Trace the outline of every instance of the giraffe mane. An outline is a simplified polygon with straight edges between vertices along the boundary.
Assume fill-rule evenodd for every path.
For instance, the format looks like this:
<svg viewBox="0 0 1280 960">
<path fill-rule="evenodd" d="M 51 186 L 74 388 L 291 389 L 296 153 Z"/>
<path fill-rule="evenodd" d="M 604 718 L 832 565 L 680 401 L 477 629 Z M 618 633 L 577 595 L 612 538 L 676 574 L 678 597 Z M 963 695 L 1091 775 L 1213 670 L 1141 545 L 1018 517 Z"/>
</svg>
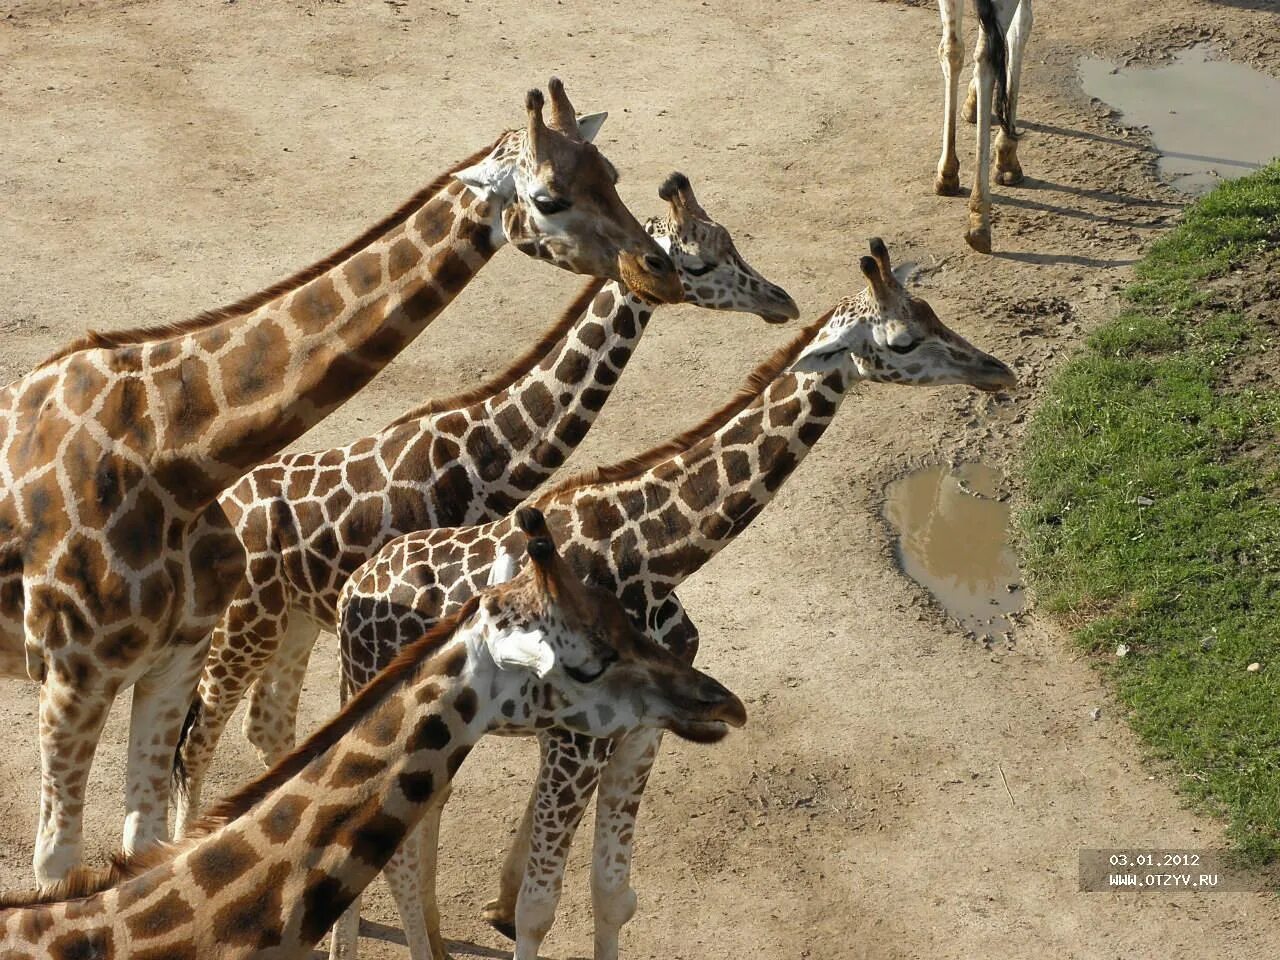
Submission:
<svg viewBox="0 0 1280 960">
<path fill-rule="evenodd" d="M 454 173 L 474 164 L 490 153 L 498 145 L 496 141 L 454 165 L 412 196 L 390 214 L 326 257 L 261 290 L 222 307 L 202 312 L 189 319 L 156 325 L 109 331 L 88 330 L 84 335 L 59 349 L 34 368 L 41 369 L 79 351 L 97 348 L 113 349 L 124 346 L 166 339 L 206 329 L 224 321 L 245 315 L 278 297 L 316 279 L 385 233 L 407 221 L 411 214 L 448 185 Z"/>
<path fill-rule="evenodd" d="M 607 281 L 603 278 L 595 278 L 584 287 L 555 323 L 547 329 L 536 343 L 503 372 L 477 387 L 440 399 L 434 399 L 397 417 L 384 427 L 384 431 L 415 421 L 427 416 L 466 407 L 487 399 L 506 389 L 530 372 L 549 351 L 577 322 L 599 293 Z"/>
<path fill-rule="evenodd" d="M 273 767 L 210 807 L 188 830 L 182 841 L 159 843 L 133 854 L 112 853 L 105 867 L 76 867 L 62 880 L 32 890 L 0 893 L 0 910 L 53 904 L 94 896 L 173 860 L 203 839 L 249 812 L 264 798 L 302 771 L 314 758 L 332 748 L 361 719 L 369 702 L 379 699 L 396 686 L 430 667 L 436 653 L 463 623 L 475 613 L 481 598 L 475 594 L 456 612 L 438 623 L 417 640 L 404 647 L 390 663 L 354 695 L 340 711 Z"/>
<path fill-rule="evenodd" d="M 610 465 L 596 467 L 571 477 L 547 490 L 540 502 L 589 486 L 613 483 L 634 478 L 660 463 L 682 453 L 717 431 L 754 401 L 767 386 L 789 366 L 833 314 L 833 309 L 806 327 L 793 339 L 756 367 L 744 384 L 729 402 L 696 425 L 646 451 Z"/>
</svg>

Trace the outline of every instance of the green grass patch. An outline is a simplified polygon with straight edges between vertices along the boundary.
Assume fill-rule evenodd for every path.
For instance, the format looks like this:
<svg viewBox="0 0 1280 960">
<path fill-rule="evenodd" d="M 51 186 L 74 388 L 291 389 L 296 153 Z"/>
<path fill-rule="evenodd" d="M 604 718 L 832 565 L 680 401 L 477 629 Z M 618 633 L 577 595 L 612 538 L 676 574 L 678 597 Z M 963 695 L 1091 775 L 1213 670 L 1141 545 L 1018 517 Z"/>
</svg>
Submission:
<svg viewBox="0 0 1280 960">
<path fill-rule="evenodd" d="M 1134 725 L 1157 757 L 1173 762 L 1189 795 L 1228 820 L 1230 836 L 1249 863 L 1266 863 L 1280 856 L 1280 404 L 1275 392 L 1238 388 L 1239 373 L 1280 330 L 1280 300 L 1270 310 L 1240 309 L 1238 291 L 1275 291 L 1260 278 L 1280 263 L 1280 167 L 1279 163 L 1221 187 L 1189 209 L 1182 224 L 1151 247 L 1125 297 L 1125 310 L 1091 336 L 1083 352 L 1059 371 L 1031 425 L 1024 464 L 1026 501 L 1017 521 L 1028 574 L 1043 608 L 1064 616 L 1110 678 Z M 1125 658 L 1115 656 L 1120 643 L 1130 648 Z"/>
</svg>

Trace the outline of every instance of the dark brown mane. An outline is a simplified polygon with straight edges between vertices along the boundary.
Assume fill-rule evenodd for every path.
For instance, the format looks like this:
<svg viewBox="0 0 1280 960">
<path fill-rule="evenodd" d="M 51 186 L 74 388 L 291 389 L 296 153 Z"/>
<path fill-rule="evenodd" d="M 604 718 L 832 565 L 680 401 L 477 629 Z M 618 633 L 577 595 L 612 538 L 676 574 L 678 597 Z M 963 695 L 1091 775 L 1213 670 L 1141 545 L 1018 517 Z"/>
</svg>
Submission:
<svg viewBox="0 0 1280 960">
<path fill-rule="evenodd" d="M 539 498 L 540 502 L 588 486 L 611 483 L 632 479 L 655 465 L 682 453 L 720 429 L 755 400 L 765 388 L 789 366 L 832 315 L 833 309 L 801 331 L 792 341 L 780 348 L 753 371 L 744 385 L 727 404 L 712 413 L 701 422 L 653 448 L 620 462 L 587 470 L 550 488 Z"/>
<path fill-rule="evenodd" d="M 607 281 L 601 278 L 595 278 L 585 286 L 553 325 L 545 331 L 538 341 L 502 373 L 477 387 L 440 399 L 434 399 L 397 417 L 385 426 L 383 431 L 438 413 L 463 408 L 487 399 L 506 389 L 533 369 L 556 343 L 569 331 L 587 309 Z"/>
<path fill-rule="evenodd" d="M 115 331 L 87 331 L 83 336 L 61 348 L 38 365 L 37 370 L 76 352 L 96 348 L 109 349 L 183 335 L 210 327 L 226 320 L 245 315 L 268 302 L 317 278 L 390 230 L 402 224 L 428 200 L 448 186 L 454 173 L 477 162 L 488 154 L 496 146 L 495 142 L 456 164 L 414 194 L 398 208 L 357 237 L 323 259 L 266 288 L 223 307 L 203 312 L 186 320 L 146 327 L 140 327 Z"/>
<path fill-rule="evenodd" d="M 58 903 L 93 896 L 134 878 L 173 859 L 215 831 L 249 812 L 265 797 L 301 772 L 315 757 L 329 750 L 357 724 L 371 701 L 377 701 L 402 682 L 430 669 L 438 647 L 451 637 L 461 623 L 472 617 L 479 604 L 479 596 L 473 596 L 455 613 L 436 624 L 430 631 L 405 648 L 331 719 L 272 768 L 213 805 L 188 830 L 181 842 L 160 844 L 133 855 L 113 854 L 105 868 L 77 867 L 64 880 L 33 890 L 0 894 L 0 910 Z"/>
</svg>

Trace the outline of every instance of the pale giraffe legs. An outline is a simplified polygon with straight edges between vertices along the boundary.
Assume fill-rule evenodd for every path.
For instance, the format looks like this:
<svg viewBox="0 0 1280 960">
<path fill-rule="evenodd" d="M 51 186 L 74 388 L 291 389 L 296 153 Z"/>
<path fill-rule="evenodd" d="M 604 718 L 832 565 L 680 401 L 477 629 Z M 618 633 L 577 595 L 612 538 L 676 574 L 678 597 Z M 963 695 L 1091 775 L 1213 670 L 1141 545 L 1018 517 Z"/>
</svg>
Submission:
<svg viewBox="0 0 1280 960">
<path fill-rule="evenodd" d="M 265 766 L 272 766 L 291 750 L 295 744 L 298 707 L 309 661 L 320 631 L 318 624 L 299 611 L 294 611 L 287 625 L 276 641 L 278 645 L 249 691 L 249 701 L 243 723 L 243 733 L 256 750 Z"/>
<path fill-rule="evenodd" d="M 1007 91 L 1011 128 L 1016 122 L 1021 72 L 1026 44 L 1029 38 L 1033 22 L 1032 0 L 1019 0 L 1007 33 L 1008 56 Z M 1017 140 L 1010 138 L 1001 128 L 996 139 L 996 180 L 1003 185 L 1014 185 L 1022 181 L 1023 173 L 1016 154 Z"/>
<path fill-rule="evenodd" d="M 275 651 L 276 639 L 286 625 L 273 622 L 254 624 L 252 629 L 240 625 L 235 618 L 237 609 L 234 603 L 215 630 L 198 688 L 199 712 L 181 747 L 181 760 L 185 773 L 186 790 L 175 791 L 175 835 L 182 836 L 189 825 L 199 814 L 203 782 L 223 731 L 249 686 L 263 671 Z"/>
<path fill-rule="evenodd" d="M 42 884 L 63 879 L 82 859 L 83 806 L 89 773 L 99 739 L 118 686 L 101 684 L 94 689 L 78 679 L 56 659 L 48 665 L 40 690 L 39 726 L 41 763 L 41 790 L 38 825 L 33 860 L 36 879 Z"/>
<path fill-rule="evenodd" d="M 959 76 L 963 63 L 963 50 L 960 41 L 964 0 L 938 0 L 942 26 L 942 38 L 939 45 L 938 54 L 944 78 L 944 116 L 942 136 L 942 152 L 939 160 L 935 182 L 935 192 L 940 195 L 954 195 L 959 192 L 959 162 L 955 147 L 957 102 Z"/>
<path fill-rule="evenodd" d="M 509 848 L 500 875 L 499 895 L 484 907 L 482 915 L 485 920 L 514 942 L 517 937 L 515 922 L 516 906 L 529 857 L 533 818 L 538 796 L 536 787 L 531 793 L 517 832 L 517 836 Z"/>
<path fill-rule="evenodd" d="M 978 84 L 976 132 L 977 148 L 973 184 L 969 205 L 969 227 L 965 239 L 974 250 L 989 254 L 991 250 L 990 170 L 992 97 L 994 85 L 994 69 L 980 46 L 976 68 Z"/>
<path fill-rule="evenodd" d="M 171 648 L 152 669 L 134 684 L 130 724 L 130 740 L 126 774 L 125 817 L 122 848 L 127 855 L 168 838 L 168 811 L 172 762 L 182 726 L 204 662 L 207 644 L 202 642 Z"/>
<path fill-rule="evenodd" d="M 643 729 L 631 733 L 618 742 L 599 781 L 598 789 L 591 884 L 595 933 L 594 960 L 616 960 L 619 954 L 620 929 L 634 916 L 637 906 L 637 897 L 630 884 L 630 878 L 636 819 L 640 803 L 662 740 L 662 731 Z"/>
<path fill-rule="evenodd" d="M 398 908 L 404 930 L 411 960 L 448 960 L 449 955 L 440 931 L 440 919 L 436 894 L 436 879 L 440 816 L 452 790 L 446 788 L 433 799 L 420 825 L 410 832 L 384 869 L 384 876 Z"/>
</svg>

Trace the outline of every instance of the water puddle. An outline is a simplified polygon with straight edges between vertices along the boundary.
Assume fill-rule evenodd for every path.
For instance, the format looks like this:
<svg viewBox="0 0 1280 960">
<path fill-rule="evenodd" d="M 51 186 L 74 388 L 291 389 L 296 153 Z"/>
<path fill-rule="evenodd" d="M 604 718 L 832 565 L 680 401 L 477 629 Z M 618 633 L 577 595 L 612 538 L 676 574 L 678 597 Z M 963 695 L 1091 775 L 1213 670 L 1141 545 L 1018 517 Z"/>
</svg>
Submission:
<svg viewBox="0 0 1280 960">
<path fill-rule="evenodd" d="M 1280 81 L 1239 63 L 1208 59 L 1211 48 L 1201 45 L 1180 52 L 1171 64 L 1150 68 L 1121 68 L 1104 59 L 1085 58 L 1079 66 L 1085 92 L 1119 110 L 1125 125 L 1149 128 L 1155 148 L 1160 152 L 1159 167 L 1162 177 L 1178 189 L 1196 196 L 1206 193 L 1223 180 L 1241 176 L 1280 156 L 1280 123 L 1276 122 L 1280 93 Z"/>
<path fill-rule="evenodd" d="M 903 571 L 929 590 L 959 624 L 982 639 L 997 639 L 1012 628 L 1009 615 L 1022 610 L 1024 599 L 1017 559 L 1008 542 L 1009 507 L 1002 497 L 1003 476 L 999 471 L 978 462 L 960 465 L 954 472 L 946 465 L 922 469 L 891 483 L 887 489 L 886 516 L 899 535 L 897 553 Z"/>
</svg>

